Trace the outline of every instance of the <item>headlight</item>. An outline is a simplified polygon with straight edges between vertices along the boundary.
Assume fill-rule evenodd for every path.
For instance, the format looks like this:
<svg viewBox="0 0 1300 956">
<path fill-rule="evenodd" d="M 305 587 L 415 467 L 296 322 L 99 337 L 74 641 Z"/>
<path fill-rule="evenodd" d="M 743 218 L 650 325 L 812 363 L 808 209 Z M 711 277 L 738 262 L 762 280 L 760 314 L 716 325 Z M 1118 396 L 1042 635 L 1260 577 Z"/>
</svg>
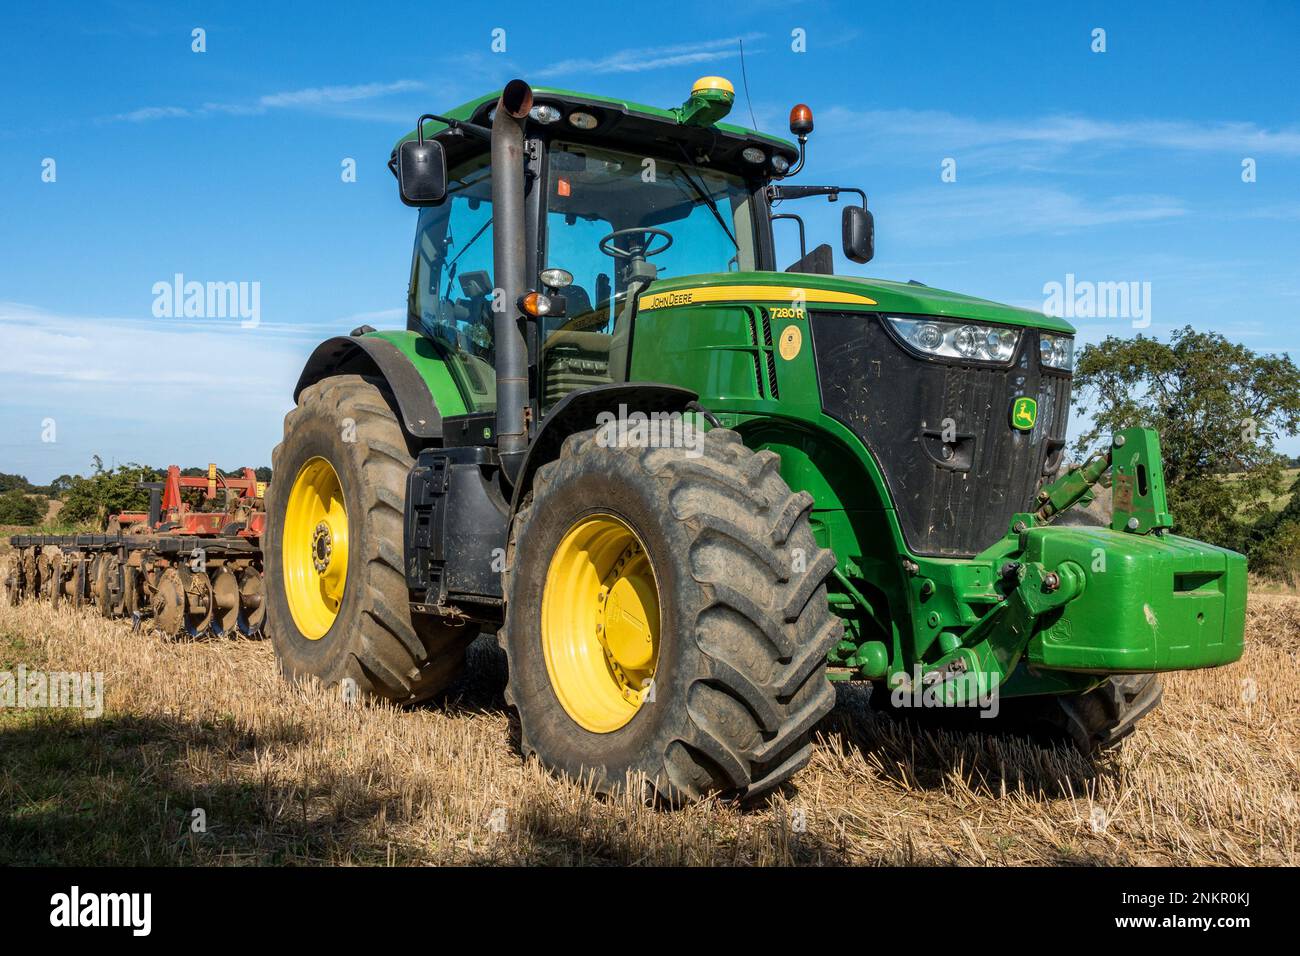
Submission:
<svg viewBox="0 0 1300 956">
<path fill-rule="evenodd" d="M 1055 335 L 1047 333 L 1039 333 L 1041 362 L 1045 366 L 1069 371 L 1072 366 L 1073 338 L 1067 336 Z"/>
<path fill-rule="evenodd" d="M 907 343 L 922 352 L 931 355 L 972 361 L 1004 363 L 1010 361 L 1016 354 L 1021 334 L 1020 330 L 963 322 L 940 321 L 935 319 L 888 316 L 889 321 Z"/>
<path fill-rule="evenodd" d="M 542 124 L 552 124 L 559 121 L 561 114 L 559 109 L 551 105 L 536 105 L 531 108 L 529 115 L 533 120 Z"/>
</svg>

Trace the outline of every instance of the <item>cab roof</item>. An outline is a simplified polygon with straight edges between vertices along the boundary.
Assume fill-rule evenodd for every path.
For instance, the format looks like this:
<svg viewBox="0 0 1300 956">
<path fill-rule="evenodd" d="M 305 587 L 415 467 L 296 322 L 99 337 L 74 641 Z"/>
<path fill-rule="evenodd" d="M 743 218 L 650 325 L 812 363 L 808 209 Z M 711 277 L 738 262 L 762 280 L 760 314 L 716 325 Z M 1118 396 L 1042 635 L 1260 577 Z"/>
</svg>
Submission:
<svg viewBox="0 0 1300 956">
<path fill-rule="evenodd" d="M 529 130 L 549 129 L 561 134 L 565 140 L 628 149 L 642 148 L 646 152 L 671 152 L 670 141 L 674 140 L 695 151 L 690 155 L 704 154 L 710 164 L 732 168 L 741 173 L 771 175 L 770 156 L 781 155 L 792 165 L 798 158 L 798 148 L 788 140 L 722 121 L 705 127 L 679 123 L 677 112 L 627 100 L 548 87 L 534 87 L 533 107 L 548 105 L 557 107 L 561 119 L 550 125 L 529 119 Z M 489 126 L 488 116 L 501 95 L 498 89 L 469 101 L 444 114 L 449 118 Z M 458 152 L 452 139 L 461 138 L 448 132 L 448 126 L 428 119 L 424 125 L 424 137 L 441 136 L 450 153 Z M 581 130 L 569 123 L 569 116 L 577 110 L 594 116 L 598 123 L 592 130 Z M 742 159 L 741 152 L 752 145 L 762 149 L 766 158 L 760 165 Z M 416 138 L 416 130 L 411 130 L 397 145 Z"/>
</svg>

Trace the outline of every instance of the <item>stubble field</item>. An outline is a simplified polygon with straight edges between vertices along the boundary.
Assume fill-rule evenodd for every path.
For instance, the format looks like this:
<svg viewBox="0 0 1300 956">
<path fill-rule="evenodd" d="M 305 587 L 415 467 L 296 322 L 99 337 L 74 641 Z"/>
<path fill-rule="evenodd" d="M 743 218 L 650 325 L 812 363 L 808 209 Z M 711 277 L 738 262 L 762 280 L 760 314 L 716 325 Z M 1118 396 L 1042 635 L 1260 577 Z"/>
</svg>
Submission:
<svg viewBox="0 0 1300 956">
<path fill-rule="evenodd" d="M 247 640 L 172 642 L 90 614 L 33 603 L 0 608 L 0 670 L 103 672 L 105 712 L 93 720 L 69 710 L 0 708 L 0 864 L 622 864 L 1297 865 L 1300 836 L 1300 598 L 1260 595 L 1251 598 L 1245 658 L 1230 668 L 1166 675 L 1164 703 L 1115 754 L 1095 762 L 1013 738 L 928 731 L 871 711 L 865 687 L 841 686 L 836 709 L 820 728 L 812 762 L 783 791 L 752 807 L 713 802 L 678 812 L 657 811 L 630 800 L 605 800 L 520 758 L 504 697 L 505 659 L 489 638 L 472 645 L 469 675 L 446 702 L 405 712 L 385 705 L 347 705 L 336 692 L 287 685 L 279 678 L 270 644 Z"/>
</svg>

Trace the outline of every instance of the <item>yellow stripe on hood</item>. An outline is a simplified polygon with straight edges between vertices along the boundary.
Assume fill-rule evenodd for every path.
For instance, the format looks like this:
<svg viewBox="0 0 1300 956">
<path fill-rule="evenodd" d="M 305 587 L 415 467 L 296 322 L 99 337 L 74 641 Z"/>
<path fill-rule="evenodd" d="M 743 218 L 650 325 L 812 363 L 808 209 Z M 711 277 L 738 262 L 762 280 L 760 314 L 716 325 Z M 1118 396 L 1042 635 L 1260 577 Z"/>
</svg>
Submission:
<svg viewBox="0 0 1300 956">
<path fill-rule="evenodd" d="M 638 304 L 638 310 L 644 311 L 692 304 L 698 302 L 740 301 L 793 301 L 800 299 L 809 303 L 830 303 L 868 305 L 877 305 L 876 301 L 864 295 L 842 291 L 775 285 L 729 285 L 725 286 L 706 286 L 666 291 L 642 296 Z"/>
</svg>

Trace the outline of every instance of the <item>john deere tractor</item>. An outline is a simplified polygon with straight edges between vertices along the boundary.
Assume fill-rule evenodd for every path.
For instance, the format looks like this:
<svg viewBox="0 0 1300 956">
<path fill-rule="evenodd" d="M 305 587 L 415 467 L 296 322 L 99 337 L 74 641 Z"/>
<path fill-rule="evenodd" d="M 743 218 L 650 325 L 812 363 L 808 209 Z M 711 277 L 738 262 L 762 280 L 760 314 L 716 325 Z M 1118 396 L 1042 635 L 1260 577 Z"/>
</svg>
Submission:
<svg viewBox="0 0 1300 956">
<path fill-rule="evenodd" d="M 424 114 L 390 157 L 402 201 L 418 210 L 404 330 L 360 328 L 319 345 L 303 370 L 273 463 L 266 558 L 271 636 L 286 675 L 344 684 L 399 703 L 422 701 L 444 690 L 463 668 L 469 640 L 495 631 L 509 661 L 507 700 L 518 711 L 521 749 L 554 770 L 677 805 L 711 793 L 749 797 L 783 782 L 809 759 L 811 731 L 834 704 L 833 681 L 874 681 L 873 700 L 1019 716 L 1090 753 L 1118 742 L 1160 698 L 1159 672 L 1227 664 L 1242 654 L 1246 572 L 1243 556 L 1172 533 L 1156 433 L 1128 428 L 1087 462 L 1064 468 L 1074 329 L 1062 320 L 917 284 L 834 275 L 830 245 L 807 249 L 797 200 L 842 201 L 842 255 L 859 264 L 873 258 L 874 228 L 864 192 L 847 186 L 788 184 L 803 165 L 814 118 L 803 104 L 791 111 L 792 142 L 722 122 L 735 98 L 725 78 L 706 77 L 672 110 L 514 82 L 445 115 Z M 782 269 L 773 236 L 776 222 L 800 241 L 800 258 Z M 1089 523 L 1098 485 L 1109 488 L 1113 512 Z"/>
</svg>

